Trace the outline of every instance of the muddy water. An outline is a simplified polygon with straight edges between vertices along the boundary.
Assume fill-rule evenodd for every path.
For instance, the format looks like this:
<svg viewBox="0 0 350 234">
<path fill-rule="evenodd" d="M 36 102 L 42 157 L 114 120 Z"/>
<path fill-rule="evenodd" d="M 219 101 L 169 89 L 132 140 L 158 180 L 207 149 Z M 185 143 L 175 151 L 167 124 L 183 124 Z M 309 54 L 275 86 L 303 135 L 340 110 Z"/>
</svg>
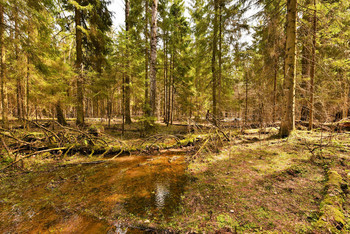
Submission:
<svg viewBox="0 0 350 234">
<path fill-rule="evenodd" d="M 67 166 L 46 172 L 32 173 L 10 178 L 2 179 L 0 186 L 0 233 L 46 233 L 50 232 L 69 233 L 114 233 L 126 231 L 130 233 L 143 233 L 138 229 L 128 228 L 124 221 L 132 217 L 136 220 L 143 220 L 147 227 L 148 220 L 161 219 L 166 219 L 175 212 L 180 202 L 186 180 L 184 173 L 186 166 L 184 158 L 180 156 L 159 156 L 155 157 L 137 156 L 129 156 L 106 161 L 100 164 L 78 165 Z"/>
</svg>

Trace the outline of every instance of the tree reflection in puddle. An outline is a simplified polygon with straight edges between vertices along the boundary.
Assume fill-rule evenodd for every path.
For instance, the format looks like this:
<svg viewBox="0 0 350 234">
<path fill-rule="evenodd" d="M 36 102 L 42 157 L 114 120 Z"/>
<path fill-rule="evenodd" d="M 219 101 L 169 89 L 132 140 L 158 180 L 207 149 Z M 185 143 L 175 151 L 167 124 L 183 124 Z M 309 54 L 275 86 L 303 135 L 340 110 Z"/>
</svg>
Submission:
<svg viewBox="0 0 350 234">
<path fill-rule="evenodd" d="M 156 189 L 155 200 L 156 206 L 157 208 L 162 209 L 165 205 L 165 201 L 169 195 L 170 191 L 169 192 L 168 182 L 157 182 L 156 185 Z"/>
</svg>

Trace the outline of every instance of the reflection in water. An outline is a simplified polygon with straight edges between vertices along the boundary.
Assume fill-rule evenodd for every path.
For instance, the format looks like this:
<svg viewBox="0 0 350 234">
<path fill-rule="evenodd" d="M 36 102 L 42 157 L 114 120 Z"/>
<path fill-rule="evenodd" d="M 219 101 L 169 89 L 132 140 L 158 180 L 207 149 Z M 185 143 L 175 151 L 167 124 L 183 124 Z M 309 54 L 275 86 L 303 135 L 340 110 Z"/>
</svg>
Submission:
<svg viewBox="0 0 350 234">
<path fill-rule="evenodd" d="M 117 223 L 115 225 L 116 228 L 114 232 L 112 233 L 119 234 L 124 234 L 128 233 L 128 227 L 123 227 L 121 224 Z"/>
<path fill-rule="evenodd" d="M 156 183 L 156 193 L 155 197 L 156 207 L 159 208 L 163 208 L 165 204 L 165 200 L 168 196 L 170 192 L 168 186 L 169 183 L 168 182 L 164 183 L 158 183 L 160 182 Z"/>
<path fill-rule="evenodd" d="M 0 233 L 35 233 L 50 232 L 63 233 L 122 233 L 144 233 L 136 228 L 115 225 L 111 227 L 110 220 L 115 220 L 119 217 L 126 217 L 131 214 L 137 217 L 148 220 L 156 217 L 167 219 L 177 208 L 180 202 L 180 198 L 184 191 L 187 178 L 184 173 L 186 168 L 185 158 L 165 156 L 156 157 L 136 156 L 128 156 L 114 159 L 102 164 L 62 168 L 40 174 L 28 175 L 28 180 L 24 180 L 19 186 L 0 191 L 0 201 L 11 194 L 11 198 L 8 202 L 0 204 L 5 208 L 0 209 L 0 220 Z M 16 205 L 21 202 L 21 206 Z"/>
</svg>

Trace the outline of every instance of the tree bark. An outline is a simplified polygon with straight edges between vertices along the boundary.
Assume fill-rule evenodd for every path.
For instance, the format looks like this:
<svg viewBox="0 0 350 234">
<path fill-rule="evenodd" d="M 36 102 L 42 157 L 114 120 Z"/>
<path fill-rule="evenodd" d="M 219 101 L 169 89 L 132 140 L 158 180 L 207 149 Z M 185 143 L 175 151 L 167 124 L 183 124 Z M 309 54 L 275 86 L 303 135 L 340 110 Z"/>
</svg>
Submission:
<svg viewBox="0 0 350 234">
<path fill-rule="evenodd" d="M 83 79 L 82 68 L 83 64 L 82 43 L 82 39 L 81 20 L 82 14 L 80 9 L 76 8 L 75 7 L 75 12 L 76 34 L 76 64 L 75 62 L 76 70 L 77 74 L 78 74 L 76 83 L 77 89 L 77 95 L 76 118 L 76 123 L 79 127 L 84 125 L 84 105 L 83 84 Z M 77 3 L 80 4 L 80 0 L 77 0 Z"/>
<path fill-rule="evenodd" d="M 303 21 L 308 23 L 306 23 L 300 27 L 300 31 L 302 35 L 303 39 L 303 47 L 301 53 L 302 57 L 301 59 L 302 71 L 301 69 L 302 74 L 302 78 L 300 86 L 301 92 L 300 91 L 301 101 L 301 115 L 300 120 L 305 122 L 308 118 L 310 113 L 309 110 L 310 104 L 309 106 L 308 100 L 307 100 L 309 96 L 308 92 L 310 91 L 309 85 L 309 81 L 311 72 L 311 59 L 312 61 L 311 55 L 312 57 L 311 48 L 312 44 L 309 39 L 310 35 L 311 35 L 308 24 L 311 20 L 310 16 L 306 11 L 303 15 Z M 309 7 L 312 1 L 308 0 L 304 4 Z"/>
<path fill-rule="evenodd" d="M 64 126 L 68 125 L 67 124 L 66 120 L 64 116 L 63 110 L 62 109 L 60 99 L 56 104 L 56 112 L 57 122 Z"/>
<path fill-rule="evenodd" d="M 157 50 L 157 14 L 158 0 L 153 0 L 152 5 L 152 9 L 151 30 L 151 40 L 150 69 L 150 106 L 151 110 L 150 112 L 150 116 L 155 117 L 156 113 L 156 107 L 157 109 L 156 102 L 156 70 Z"/>
<path fill-rule="evenodd" d="M 278 58 L 276 55 L 274 59 L 275 60 L 274 63 L 274 75 L 273 92 L 273 123 L 275 123 L 276 119 L 276 113 L 277 97 L 277 83 L 278 67 Z"/>
<path fill-rule="evenodd" d="M 168 73 L 167 69 L 168 67 L 167 46 L 167 32 L 164 32 L 163 42 L 164 44 L 164 123 L 168 123 L 167 112 L 168 112 L 167 103 L 167 96 L 169 95 L 167 91 L 168 83 L 168 78 L 167 73 Z"/>
<path fill-rule="evenodd" d="M 125 82 L 123 85 L 125 86 L 125 101 L 124 105 L 125 117 L 125 122 L 126 124 L 130 124 L 132 123 L 131 118 L 131 113 L 130 109 L 131 97 L 130 80 L 130 76 L 129 74 L 130 70 L 129 57 L 129 49 L 127 45 L 126 50 L 126 61 Z M 128 36 L 129 30 L 129 18 L 130 4 L 129 0 L 126 0 L 125 3 L 125 26 L 127 41 L 129 40 L 129 34 Z"/>
<path fill-rule="evenodd" d="M 29 85 L 30 86 L 29 82 L 30 76 L 30 62 L 28 54 L 27 57 L 27 66 L 26 83 L 26 119 L 29 120 L 29 101 L 30 89 Z"/>
<path fill-rule="evenodd" d="M 176 52 L 174 47 L 173 45 L 172 57 L 171 78 L 171 82 L 169 85 L 169 91 L 171 94 L 171 104 L 169 98 L 169 106 L 171 109 L 169 111 L 170 124 L 173 125 L 174 113 L 174 105 L 175 85 L 175 81 L 174 83 L 175 77 L 175 56 Z"/>
<path fill-rule="evenodd" d="M 172 90 L 172 86 L 174 78 L 173 79 L 174 73 L 174 45 L 172 45 L 169 65 L 169 76 L 168 85 L 167 90 L 168 88 L 167 106 L 167 127 L 171 121 L 171 102 L 173 94 Z"/>
<path fill-rule="evenodd" d="M 1 91 L 2 117 L 2 123 L 5 128 L 8 127 L 8 111 L 7 104 L 8 106 L 7 95 L 6 85 L 7 81 L 6 74 L 5 55 L 4 34 L 4 10 L 3 3 L 0 3 L 0 76 L 1 74 L 0 78 L 1 86 L 0 84 Z"/>
<path fill-rule="evenodd" d="M 19 119 L 23 119 L 24 117 L 24 112 L 23 114 L 24 109 L 23 102 L 23 89 L 21 76 L 22 75 L 17 73 L 16 76 L 16 95 L 17 101 L 17 118 Z M 17 2 L 15 2 L 14 13 L 14 17 L 15 25 L 14 29 L 15 39 L 15 57 L 18 67 L 18 71 L 22 71 L 19 67 L 20 62 L 19 53 L 19 24 L 18 9 Z"/>
<path fill-rule="evenodd" d="M 248 122 L 248 85 L 249 71 L 246 71 L 245 78 L 246 78 L 245 81 L 245 117 L 244 126 L 247 126 Z"/>
<path fill-rule="evenodd" d="M 287 17 L 286 40 L 286 52 L 284 74 L 285 72 L 284 83 L 284 88 L 283 92 L 284 100 L 284 105 L 282 118 L 280 130 L 281 137 L 288 137 L 295 128 L 295 90 L 296 68 L 296 32 L 297 6 L 297 0 L 287 0 Z"/>
<path fill-rule="evenodd" d="M 217 91 L 217 105 L 218 117 L 222 118 L 221 101 L 222 91 L 221 87 L 222 83 L 222 29 L 223 25 L 222 18 L 222 12 L 223 4 L 221 0 L 219 0 L 219 23 L 219 41 L 218 60 L 218 72 Z"/>
<path fill-rule="evenodd" d="M 212 51 L 212 60 L 211 64 L 212 76 L 212 95 L 213 107 L 212 105 L 213 111 L 213 122 L 216 126 L 217 110 L 217 85 L 216 62 L 217 51 L 218 31 L 218 14 L 219 0 L 214 0 L 214 27 L 213 32 Z"/>
<path fill-rule="evenodd" d="M 148 4 L 148 0 L 145 0 L 145 27 L 144 31 L 145 37 L 145 102 L 144 113 L 145 115 L 149 115 L 150 114 L 149 111 L 149 82 L 148 84 L 149 76 L 149 57 L 148 38 L 148 15 L 148 8 L 149 8 Z"/>
<path fill-rule="evenodd" d="M 314 9 L 313 21 L 312 46 L 312 58 L 311 62 L 310 79 L 310 93 L 309 119 L 309 125 L 308 129 L 311 130 L 313 129 L 314 109 L 314 81 L 315 75 L 316 55 L 316 40 L 317 20 L 317 15 L 316 4 L 316 0 L 313 1 Z"/>
</svg>

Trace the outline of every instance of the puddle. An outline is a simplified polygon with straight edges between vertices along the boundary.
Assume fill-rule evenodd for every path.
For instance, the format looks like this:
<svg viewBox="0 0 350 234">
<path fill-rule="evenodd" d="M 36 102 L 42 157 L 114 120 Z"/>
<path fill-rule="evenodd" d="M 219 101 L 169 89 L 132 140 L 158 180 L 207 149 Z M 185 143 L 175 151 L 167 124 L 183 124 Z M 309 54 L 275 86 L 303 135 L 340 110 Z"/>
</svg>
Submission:
<svg viewBox="0 0 350 234">
<path fill-rule="evenodd" d="M 71 166 L 58 169 L 52 172 L 45 172 L 20 176 L 16 178 L 7 178 L 1 181 L 0 188 L 0 233 L 44 233 L 48 232 L 73 233 L 143 233 L 144 231 L 123 226 L 118 223 L 119 218 L 134 216 L 135 218 L 148 219 L 159 218 L 166 219 L 175 212 L 181 199 L 187 179 L 184 173 L 186 166 L 184 156 L 158 156 L 154 157 L 138 156 L 130 156 L 113 159 L 105 163 L 90 165 Z"/>
</svg>

